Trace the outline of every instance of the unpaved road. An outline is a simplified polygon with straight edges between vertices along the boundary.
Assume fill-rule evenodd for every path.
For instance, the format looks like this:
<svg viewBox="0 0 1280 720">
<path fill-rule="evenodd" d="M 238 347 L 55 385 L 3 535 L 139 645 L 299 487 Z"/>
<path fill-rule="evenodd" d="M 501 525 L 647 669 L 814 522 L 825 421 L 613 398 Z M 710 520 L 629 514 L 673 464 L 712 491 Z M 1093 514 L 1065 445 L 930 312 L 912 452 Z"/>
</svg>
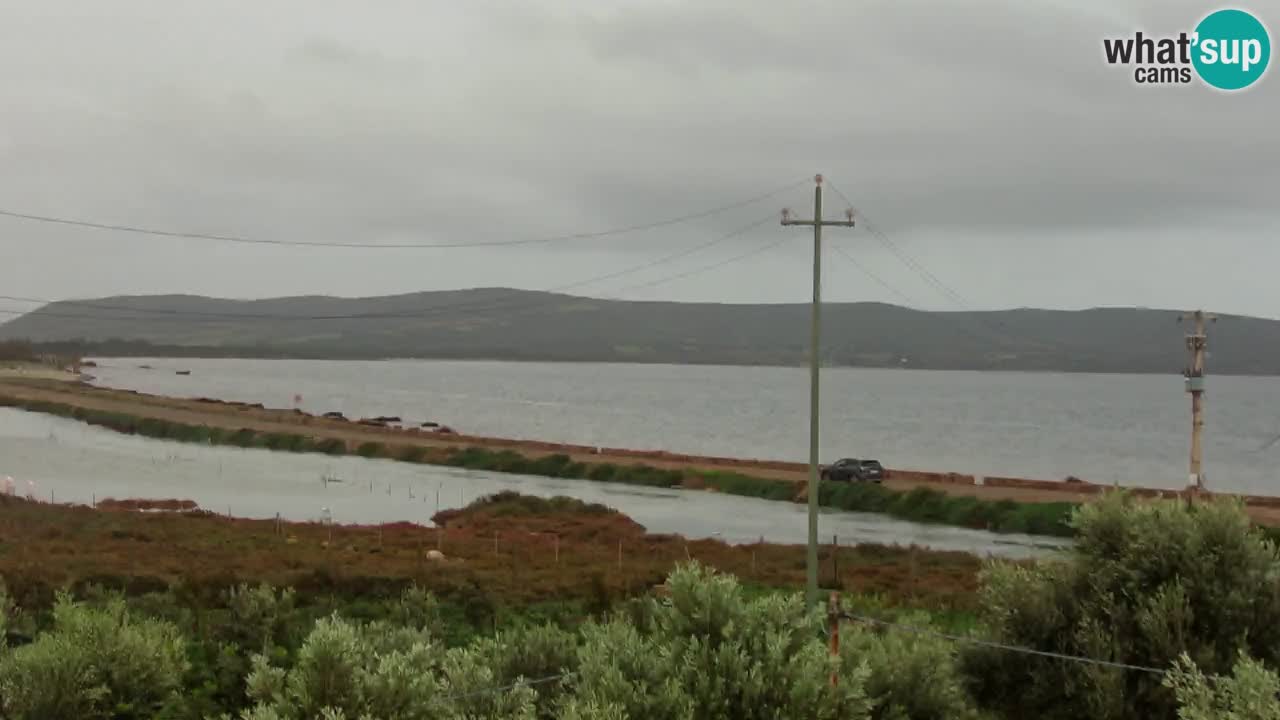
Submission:
<svg viewBox="0 0 1280 720">
<path fill-rule="evenodd" d="M 0 394 L 20 399 L 62 403 L 94 410 L 117 412 L 187 424 L 233 429 L 248 428 L 262 432 L 302 432 L 320 439 L 338 438 L 352 447 L 371 440 L 394 446 L 451 447 L 477 446 L 493 449 L 511 449 L 531 457 L 555 453 L 568 454 L 576 461 L 622 465 L 644 464 L 656 467 L 675 469 L 730 470 L 802 483 L 807 479 L 806 469 L 796 463 L 685 456 L 630 451 L 604 448 L 599 453 L 580 447 L 526 440 L 443 434 L 412 429 L 370 427 L 351 422 L 318 417 L 291 410 L 260 408 L 236 404 L 167 397 L 103 388 L 62 380 L 0 373 Z M 938 481 L 938 474 L 893 470 L 883 484 L 893 490 L 908 491 L 922 486 L 953 495 L 996 501 L 1005 499 L 1021 502 L 1086 502 L 1097 496 L 1063 483 L 1061 489 L 982 486 Z M 1280 508 L 1248 506 L 1249 514 L 1258 522 L 1280 526 Z"/>
</svg>

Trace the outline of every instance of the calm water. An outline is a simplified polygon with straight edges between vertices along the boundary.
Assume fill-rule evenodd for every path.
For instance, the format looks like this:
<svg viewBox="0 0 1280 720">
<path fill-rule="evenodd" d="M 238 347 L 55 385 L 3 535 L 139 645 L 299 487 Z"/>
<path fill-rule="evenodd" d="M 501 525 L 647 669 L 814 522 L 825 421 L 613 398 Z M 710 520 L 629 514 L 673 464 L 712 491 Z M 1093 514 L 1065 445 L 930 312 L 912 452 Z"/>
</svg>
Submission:
<svg viewBox="0 0 1280 720">
<path fill-rule="evenodd" d="M 317 520 L 328 507 L 336 523 L 406 521 L 428 524 L 437 510 L 459 507 L 483 495 L 507 489 L 544 497 L 564 495 L 617 508 L 655 533 L 678 533 L 691 538 L 715 537 L 738 544 L 762 538 L 771 542 L 804 543 L 807 525 L 805 510 L 799 505 L 689 491 L 626 487 L 580 481 L 508 475 L 349 457 L 330 457 L 177 443 L 124 435 L 64 419 L 0 408 L 0 476 L 14 476 L 20 493 L 61 502 L 91 503 L 97 497 L 191 498 L 206 509 L 245 517 Z M 905 544 L 1012 557 L 1042 554 L 1064 543 L 1052 539 L 990 533 L 896 521 L 883 516 L 825 511 L 819 521 L 823 539 L 837 535 L 842 543 L 867 542 Z M 324 482 L 325 476 L 339 478 L 341 482 Z"/>
<path fill-rule="evenodd" d="M 804 368 L 422 361 L 349 362 L 345 361 L 170 360 L 108 359 L 96 372 L 100 384 L 162 394 L 217 397 L 290 408 L 295 395 L 303 396 L 302 408 L 314 412 L 338 410 L 350 417 L 385 415 L 441 422 L 468 433 L 707 454 L 794 460 L 808 458 L 808 374 Z M 1190 426 L 1189 399 L 1180 376 L 953 372 L 835 368 L 824 371 L 821 446 L 825 460 L 847 455 L 875 457 L 891 467 L 1058 479 L 1073 475 L 1096 482 L 1179 488 L 1186 485 Z M 1280 378 L 1210 377 L 1206 400 L 1205 469 L 1211 488 L 1280 495 L 1280 444 L 1260 449 L 1280 432 Z M 176 369 L 191 369 L 191 376 L 175 376 Z"/>
</svg>

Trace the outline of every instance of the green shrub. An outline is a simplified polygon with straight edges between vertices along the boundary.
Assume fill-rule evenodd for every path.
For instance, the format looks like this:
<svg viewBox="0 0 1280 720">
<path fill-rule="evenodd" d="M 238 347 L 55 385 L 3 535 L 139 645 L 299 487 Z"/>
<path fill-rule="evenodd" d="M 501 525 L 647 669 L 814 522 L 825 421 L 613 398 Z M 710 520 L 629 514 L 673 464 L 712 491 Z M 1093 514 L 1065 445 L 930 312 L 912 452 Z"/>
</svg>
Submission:
<svg viewBox="0 0 1280 720">
<path fill-rule="evenodd" d="M 1204 673 L 1228 675 L 1242 652 L 1268 663 L 1280 663 L 1280 552 L 1251 526 L 1239 503 L 1220 499 L 1189 508 L 1176 501 L 1141 501 L 1118 491 L 1077 509 L 1071 521 L 1078 540 L 1064 560 L 1028 566 L 996 563 L 984 571 L 978 607 L 994 641 L 1045 651 L 1162 669 L 1171 667 L 1185 653 Z M 982 702 L 1010 717 L 1063 718 L 1170 719 L 1176 717 L 1175 697 L 1156 674 L 1088 666 L 976 647 L 966 654 L 966 664 Z"/>
<path fill-rule="evenodd" d="M 683 479 L 683 473 L 679 471 L 662 469 L 642 464 L 637 465 L 628 465 L 619 467 L 614 476 L 614 482 L 637 485 L 668 488 L 680 485 Z"/>
<path fill-rule="evenodd" d="M 1173 690 L 1178 700 L 1180 720 L 1280 720 L 1280 677 L 1261 663 L 1246 656 L 1241 657 L 1230 676 L 1205 676 L 1185 654 L 1165 678 L 1165 686 Z"/>
<path fill-rule="evenodd" d="M 167 622 L 131 618 L 121 599 L 114 599 L 101 608 L 89 608 L 62 596 L 53 610 L 53 629 L 39 635 L 34 642 L 0 655 L 0 716 L 12 720 L 49 720 L 53 718 L 151 718 L 178 693 L 187 664 L 183 641 L 176 628 Z"/>
<path fill-rule="evenodd" d="M 796 494 L 797 487 L 794 482 L 749 476 L 738 473 L 718 471 L 706 471 L 697 473 L 706 486 L 723 493 L 772 500 L 791 500 Z"/>
<path fill-rule="evenodd" d="M 347 451 L 347 447 L 345 442 L 336 438 L 328 438 L 316 442 L 313 447 L 316 451 L 330 455 L 344 455 Z"/>
<path fill-rule="evenodd" d="M 566 470 L 572 462 L 570 457 L 565 454 L 554 454 L 541 457 L 529 463 L 527 467 L 529 474 L 551 477 L 564 477 Z"/>
<path fill-rule="evenodd" d="M 418 463 L 422 462 L 426 457 L 426 449 L 420 446 L 404 446 L 397 454 L 397 459 L 405 462 Z"/>
<path fill-rule="evenodd" d="M 383 456 L 386 451 L 386 447 L 382 442 L 370 441 L 359 445 L 356 450 L 357 455 L 368 458 Z"/>
<path fill-rule="evenodd" d="M 882 632 L 859 623 L 850 623 L 841 635 L 840 656 L 844 673 L 864 664 L 869 671 L 865 684 L 872 704 L 871 719 L 878 720 L 970 720 L 978 717 L 976 708 L 966 689 L 954 643 L 929 635 L 899 631 Z M 929 615 L 922 613 L 911 613 L 895 618 L 895 622 L 926 630 L 934 630 Z"/>
<path fill-rule="evenodd" d="M 290 433 L 277 432 L 264 434 L 258 437 L 256 441 L 257 446 L 267 449 L 296 452 L 304 452 L 310 449 L 310 441 L 306 436 Z"/>
<path fill-rule="evenodd" d="M 226 440 L 229 444 L 241 447 L 253 447 L 257 433 L 252 429 L 248 428 L 241 428 L 230 435 Z"/>
<path fill-rule="evenodd" d="M 587 473 L 587 478 L 594 481 L 601 482 L 612 482 L 617 474 L 618 468 L 615 464 L 603 463 L 591 466 Z"/>
</svg>

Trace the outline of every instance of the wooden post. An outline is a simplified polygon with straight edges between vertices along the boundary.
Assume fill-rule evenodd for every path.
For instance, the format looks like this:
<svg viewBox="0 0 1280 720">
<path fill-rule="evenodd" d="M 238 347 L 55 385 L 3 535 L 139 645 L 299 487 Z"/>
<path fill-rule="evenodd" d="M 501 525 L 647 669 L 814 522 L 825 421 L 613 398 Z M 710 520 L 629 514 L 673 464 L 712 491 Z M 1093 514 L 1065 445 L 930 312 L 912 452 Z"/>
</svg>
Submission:
<svg viewBox="0 0 1280 720">
<path fill-rule="evenodd" d="M 839 593 L 833 590 L 829 597 L 828 614 L 829 636 L 829 653 L 832 658 L 839 658 L 839 644 L 840 606 Z M 838 672 L 833 668 L 830 678 L 830 683 L 833 688 L 838 684 Z"/>
<path fill-rule="evenodd" d="M 622 566 L 622 541 L 620 538 L 618 541 L 617 557 L 618 569 L 621 570 Z"/>
<path fill-rule="evenodd" d="M 838 566 L 838 554 L 839 548 L 838 535 L 833 534 L 832 560 L 833 568 L 833 587 L 838 589 L 840 588 Z"/>
<path fill-rule="evenodd" d="M 496 556 L 499 551 L 499 534 L 497 530 L 495 530 L 494 543 L 494 552 Z"/>
<path fill-rule="evenodd" d="M 436 531 L 436 550 L 442 550 L 442 542 L 443 528 L 437 526 Z"/>
<path fill-rule="evenodd" d="M 558 566 L 560 561 L 559 555 L 560 543 L 560 539 L 558 533 L 552 537 L 554 537 L 554 550 L 555 562 Z"/>
<path fill-rule="evenodd" d="M 916 598 L 917 570 L 917 558 L 916 547 L 913 545 L 910 550 L 909 557 L 910 562 L 909 567 L 910 591 L 913 598 Z"/>
</svg>

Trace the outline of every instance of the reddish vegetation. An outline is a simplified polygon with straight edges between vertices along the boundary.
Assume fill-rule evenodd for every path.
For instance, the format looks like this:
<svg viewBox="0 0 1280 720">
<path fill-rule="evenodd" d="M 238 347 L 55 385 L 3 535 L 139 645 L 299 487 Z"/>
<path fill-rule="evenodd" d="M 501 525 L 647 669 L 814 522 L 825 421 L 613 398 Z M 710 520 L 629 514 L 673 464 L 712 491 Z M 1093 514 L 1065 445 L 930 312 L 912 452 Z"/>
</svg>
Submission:
<svg viewBox="0 0 1280 720">
<path fill-rule="evenodd" d="M 107 511 L 198 511 L 198 505 L 194 501 L 173 499 L 138 499 L 132 498 L 117 500 L 109 497 L 97 502 L 97 509 Z"/>
<path fill-rule="evenodd" d="M 805 568 L 803 547 L 763 544 L 731 547 L 723 542 L 647 534 L 629 518 L 610 511 L 482 508 L 441 514 L 442 529 L 400 523 L 375 526 L 346 526 L 235 519 L 204 513 L 151 513 L 107 512 L 0 497 L 0 574 L 19 600 L 47 601 L 58 588 L 91 581 L 136 592 L 164 588 L 178 581 L 193 591 L 215 591 L 237 582 L 263 582 L 338 593 L 356 593 L 415 582 L 444 596 L 484 593 L 506 603 L 621 595 L 643 591 L 660 582 L 675 564 L 691 557 L 738 575 L 747 583 L 802 588 Z M 830 547 L 822 548 L 822 582 L 832 583 L 833 566 L 838 566 L 840 586 L 851 591 L 882 594 L 891 601 L 909 601 L 937 607 L 970 607 L 980 561 L 971 555 L 874 546 L 842 547 L 834 558 Z M 432 559 L 437 548 L 445 558 Z"/>
</svg>

